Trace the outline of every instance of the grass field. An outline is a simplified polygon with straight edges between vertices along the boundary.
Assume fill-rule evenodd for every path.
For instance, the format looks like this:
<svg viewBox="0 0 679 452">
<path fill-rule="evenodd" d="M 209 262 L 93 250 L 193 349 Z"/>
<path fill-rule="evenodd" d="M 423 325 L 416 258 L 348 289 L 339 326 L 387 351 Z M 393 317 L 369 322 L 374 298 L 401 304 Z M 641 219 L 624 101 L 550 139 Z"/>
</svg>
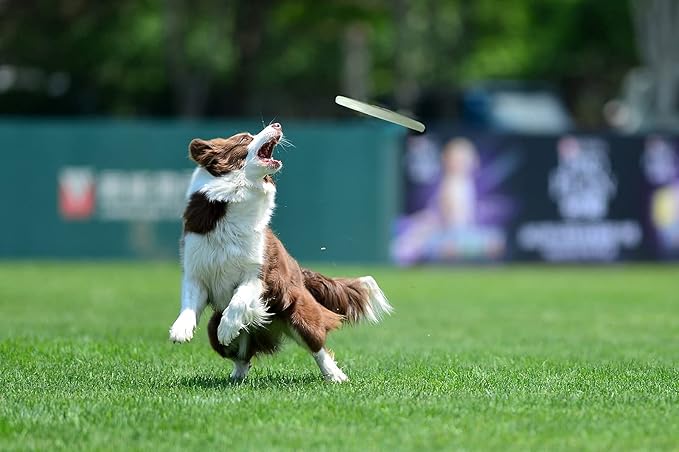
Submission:
<svg viewBox="0 0 679 452">
<path fill-rule="evenodd" d="M 28 264 L 0 263 L 0 450 L 27 449 L 261 450 L 278 449 L 430 450 L 441 449 L 596 450 L 677 449 L 679 445 L 679 267 L 547 268 L 529 267 L 450 269 L 325 268 L 331 275 L 373 273 L 397 309 L 393 316 L 380 325 L 348 328 L 334 334 L 329 344 L 351 381 L 343 385 L 324 384 L 312 359 L 292 343 L 278 356 L 257 360 L 247 382 L 233 386 L 227 379 L 232 366 L 221 360 L 207 345 L 204 317 L 193 344 L 169 344 L 166 333 L 178 309 L 179 268 L 172 264 Z"/>
</svg>

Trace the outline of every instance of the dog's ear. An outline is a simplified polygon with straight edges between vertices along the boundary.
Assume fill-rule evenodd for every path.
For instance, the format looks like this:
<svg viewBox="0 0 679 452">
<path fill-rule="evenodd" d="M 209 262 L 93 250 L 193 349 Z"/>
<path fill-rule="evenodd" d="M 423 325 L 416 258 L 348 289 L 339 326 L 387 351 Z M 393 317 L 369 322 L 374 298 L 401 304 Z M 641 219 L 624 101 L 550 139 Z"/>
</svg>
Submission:
<svg viewBox="0 0 679 452">
<path fill-rule="evenodd" d="M 190 158 L 200 165 L 205 166 L 209 163 L 212 158 L 213 150 L 211 143 L 207 141 L 200 139 L 194 139 L 190 142 L 189 149 L 189 154 Z"/>
</svg>

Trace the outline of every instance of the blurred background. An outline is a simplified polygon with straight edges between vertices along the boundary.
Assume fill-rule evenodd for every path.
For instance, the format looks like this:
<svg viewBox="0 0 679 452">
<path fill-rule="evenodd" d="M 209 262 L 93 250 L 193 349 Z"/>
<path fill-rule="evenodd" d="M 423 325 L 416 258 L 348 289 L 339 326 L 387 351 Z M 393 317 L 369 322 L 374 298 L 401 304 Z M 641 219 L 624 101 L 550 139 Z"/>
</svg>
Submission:
<svg viewBox="0 0 679 452">
<path fill-rule="evenodd" d="M 0 258 L 177 258 L 184 193 L 192 167 L 186 153 L 190 139 L 226 136 L 244 130 L 254 132 L 275 119 L 296 147 L 277 151 L 285 166 L 278 178 L 278 207 L 273 226 L 294 255 L 304 261 L 387 263 L 410 265 L 431 262 L 575 261 L 668 260 L 679 258 L 679 58 L 679 4 L 672 0 L 553 0 L 549 1 L 439 0 L 252 0 L 246 1 L 189 0 L 0 0 L 0 143 L 4 160 L 0 182 L 5 218 L 0 236 Z M 333 103 L 337 94 L 374 102 L 419 118 L 429 127 L 422 135 L 347 111 Z"/>
</svg>

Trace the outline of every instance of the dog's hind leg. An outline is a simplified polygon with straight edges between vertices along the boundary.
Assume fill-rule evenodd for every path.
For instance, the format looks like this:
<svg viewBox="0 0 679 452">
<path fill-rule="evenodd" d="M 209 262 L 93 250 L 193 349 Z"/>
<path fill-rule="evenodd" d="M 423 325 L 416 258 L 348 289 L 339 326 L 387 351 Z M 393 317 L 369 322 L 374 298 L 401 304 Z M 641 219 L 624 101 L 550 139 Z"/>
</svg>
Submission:
<svg viewBox="0 0 679 452">
<path fill-rule="evenodd" d="M 230 375 L 230 379 L 235 382 L 239 382 L 244 380 L 247 376 L 252 363 L 244 361 L 236 360 L 234 363 L 234 369 Z"/>
<path fill-rule="evenodd" d="M 231 380 L 236 381 L 241 381 L 246 378 L 251 365 L 250 360 L 251 355 L 249 350 L 250 340 L 249 334 L 245 333 L 241 333 L 235 341 L 238 347 L 237 356 L 234 360 L 234 368 L 230 376 Z"/>
<path fill-rule="evenodd" d="M 291 335 L 299 344 L 304 346 L 310 351 L 326 380 L 334 382 L 343 382 L 349 379 L 337 365 L 333 357 L 325 347 L 325 343 L 328 332 L 340 326 L 342 318 L 319 304 L 307 290 L 303 289 L 293 297 L 295 301 L 292 305 L 290 316 Z"/>
<path fill-rule="evenodd" d="M 321 348 L 319 351 L 312 354 L 324 377 L 328 381 L 340 383 L 348 380 L 348 378 L 338 366 L 333 357 L 331 352 L 325 348 Z"/>
</svg>

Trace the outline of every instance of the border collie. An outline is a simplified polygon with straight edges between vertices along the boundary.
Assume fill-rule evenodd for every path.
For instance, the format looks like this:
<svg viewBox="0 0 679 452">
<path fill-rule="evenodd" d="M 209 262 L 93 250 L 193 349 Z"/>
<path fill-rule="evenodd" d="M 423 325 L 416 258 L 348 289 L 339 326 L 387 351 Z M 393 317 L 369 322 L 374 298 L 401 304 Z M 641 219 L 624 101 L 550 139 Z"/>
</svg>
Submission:
<svg viewBox="0 0 679 452">
<path fill-rule="evenodd" d="M 281 124 L 273 123 L 256 135 L 240 133 L 226 139 L 192 140 L 189 147 L 190 156 L 197 164 L 187 194 L 187 205 L 183 215 L 182 261 L 183 271 L 180 314 L 170 329 L 170 339 L 175 342 L 191 341 L 202 312 L 209 304 L 214 311 L 207 328 L 210 343 L 218 354 L 235 362 L 231 380 L 242 380 L 247 376 L 253 356 L 262 353 L 273 353 L 278 349 L 284 336 L 288 336 L 310 351 L 326 380 L 343 383 L 347 378 L 325 346 L 327 334 L 344 323 L 355 323 L 363 320 L 375 323 L 393 309 L 372 276 L 333 279 L 299 266 L 268 226 L 275 204 L 276 189 L 272 175 L 281 169 L 283 163 L 272 158 L 273 150 L 283 136 Z"/>
</svg>

